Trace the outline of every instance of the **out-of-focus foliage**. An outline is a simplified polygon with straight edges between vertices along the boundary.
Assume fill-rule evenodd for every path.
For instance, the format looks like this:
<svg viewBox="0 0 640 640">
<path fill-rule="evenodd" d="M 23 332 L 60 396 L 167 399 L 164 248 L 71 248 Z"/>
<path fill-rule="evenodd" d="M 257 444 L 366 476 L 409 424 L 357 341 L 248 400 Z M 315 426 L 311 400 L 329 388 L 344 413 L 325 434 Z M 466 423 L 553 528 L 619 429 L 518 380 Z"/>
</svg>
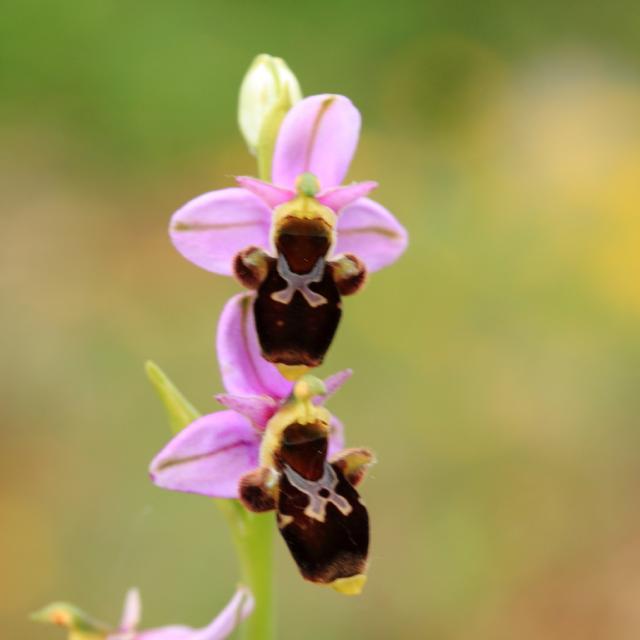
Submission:
<svg viewBox="0 0 640 640">
<path fill-rule="evenodd" d="M 217 314 L 238 285 L 195 268 L 172 250 L 166 234 L 168 216 L 187 199 L 255 169 L 235 125 L 238 83 L 253 56 L 263 50 L 286 58 L 307 92 L 340 92 L 349 95 L 364 113 L 364 136 L 350 177 L 379 179 L 377 195 L 411 230 L 411 249 L 397 265 L 376 275 L 363 293 L 345 301 L 345 317 L 322 373 L 350 366 L 357 374 L 329 405 L 345 421 L 349 445 L 372 445 L 381 460 L 362 490 L 373 517 L 372 569 L 365 595 L 353 601 L 302 583 L 283 549 L 278 557 L 282 640 L 329 638 L 485 640 L 626 639 L 640 634 L 640 226 L 640 10 L 636 3 L 476 2 L 318 3 L 187 1 L 94 2 L 21 0 L 4 5 L 0 22 L 0 154 L 3 236 L 0 277 L 2 307 L 0 599 L 0 627 L 10 640 L 57 637 L 55 630 L 32 628 L 25 615 L 53 598 L 73 601 L 107 619 L 115 618 L 123 589 L 135 583 L 145 592 L 147 627 L 179 620 L 203 625 L 223 603 L 238 574 L 224 524 L 209 500 L 159 491 L 147 481 L 146 464 L 169 436 L 163 411 L 143 373 L 144 360 L 156 359 L 202 412 L 216 409 L 213 393 L 220 390 L 213 343 Z"/>
</svg>

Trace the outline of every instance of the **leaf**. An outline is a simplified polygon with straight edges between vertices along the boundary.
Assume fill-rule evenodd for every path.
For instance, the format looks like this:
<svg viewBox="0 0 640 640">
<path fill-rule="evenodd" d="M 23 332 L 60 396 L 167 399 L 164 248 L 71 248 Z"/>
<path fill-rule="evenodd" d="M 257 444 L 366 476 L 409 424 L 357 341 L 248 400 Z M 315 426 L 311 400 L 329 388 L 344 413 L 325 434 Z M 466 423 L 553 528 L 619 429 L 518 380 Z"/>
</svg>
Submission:
<svg viewBox="0 0 640 640">
<path fill-rule="evenodd" d="M 164 405 L 168 415 L 171 428 L 174 433 L 177 433 L 197 419 L 201 415 L 186 398 L 162 370 L 153 361 L 146 361 L 145 368 L 148 377 L 155 389 Z"/>
</svg>

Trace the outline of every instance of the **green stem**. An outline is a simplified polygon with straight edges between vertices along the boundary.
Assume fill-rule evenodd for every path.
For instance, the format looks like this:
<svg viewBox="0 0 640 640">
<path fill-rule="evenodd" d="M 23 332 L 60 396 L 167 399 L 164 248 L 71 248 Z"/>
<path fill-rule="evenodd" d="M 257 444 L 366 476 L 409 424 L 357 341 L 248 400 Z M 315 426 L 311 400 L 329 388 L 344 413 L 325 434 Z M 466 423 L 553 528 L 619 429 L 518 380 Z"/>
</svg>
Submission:
<svg viewBox="0 0 640 640">
<path fill-rule="evenodd" d="M 272 513 L 258 514 L 248 513 L 237 501 L 219 500 L 218 504 L 230 527 L 234 544 L 239 560 L 244 582 L 250 587 L 255 599 L 255 609 L 242 628 L 242 639 L 247 640 L 272 640 L 275 636 L 273 550 L 274 517 Z"/>
<path fill-rule="evenodd" d="M 272 640 L 275 636 L 273 565 L 273 538 L 275 523 L 272 513 L 256 514 L 247 512 L 237 500 L 228 500 L 220 499 L 215 501 L 228 523 L 240 565 L 243 583 L 249 587 L 255 599 L 255 609 L 241 627 L 243 640 Z M 156 364 L 148 361 L 145 366 L 148 377 L 166 408 L 172 431 L 176 434 L 201 415 Z"/>
</svg>

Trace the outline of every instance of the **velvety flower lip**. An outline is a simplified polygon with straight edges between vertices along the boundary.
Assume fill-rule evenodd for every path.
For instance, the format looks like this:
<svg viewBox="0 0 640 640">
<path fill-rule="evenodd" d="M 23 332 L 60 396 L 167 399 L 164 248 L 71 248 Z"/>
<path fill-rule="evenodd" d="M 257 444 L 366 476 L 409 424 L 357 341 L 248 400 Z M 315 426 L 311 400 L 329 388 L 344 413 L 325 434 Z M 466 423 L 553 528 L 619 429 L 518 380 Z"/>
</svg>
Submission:
<svg viewBox="0 0 640 640">
<path fill-rule="evenodd" d="M 217 344 L 223 382 L 226 392 L 216 397 L 229 409 L 200 417 L 175 436 L 152 460 L 149 471 L 152 481 L 161 488 L 221 498 L 238 498 L 238 481 L 246 473 L 257 467 L 262 433 L 267 423 L 291 394 L 293 383 L 285 379 L 274 365 L 267 362 L 261 357 L 253 317 L 250 311 L 251 295 L 239 294 L 229 300 L 223 311 L 218 325 Z M 326 394 L 313 399 L 315 404 L 320 404 L 350 377 L 351 372 L 347 370 L 330 376 L 325 382 Z M 332 415 L 329 450 L 330 456 L 343 449 L 343 424 Z"/>
<path fill-rule="evenodd" d="M 271 183 L 245 176 L 237 178 L 239 187 L 209 192 L 188 202 L 173 215 L 170 225 L 170 234 L 173 244 L 184 257 L 204 269 L 224 275 L 231 275 L 233 260 L 240 251 L 252 246 L 270 251 L 269 235 L 274 209 L 296 197 L 297 181 L 302 174 L 311 173 L 318 179 L 321 188 L 315 199 L 339 214 L 336 228 L 338 241 L 333 254 L 339 255 L 350 249 L 371 272 L 393 263 L 407 246 L 407 232 L 387 209 L 366 197 L 378 184 L 372 181 L 341 185 L 356 149 L 360 130 L 361 115 L 348 98 L 338 95 L 324 94 L 304 98 L 290 110 L 283 120 L 274 151 Z"/>
<path fill-rule="evenodd" d="M 273 400 L 277 403 L 287 398 L 292 392 L 293 382 L 285 378 L 274 364 L 267 362 L 262 356 L 255 326 L 255 319 L 251 309 L 253 297 L 251 293 L 240 293 L 231 298 L 226 304 L 219 319 L 216 340 L 216 348 L 224 387 L 227 393 L 219 395 L 218 399 L 234 396 L 262 397 L 265 401 Z M 336 392 L 351 375 L 351 370 L 344 370 L 325 379 L 327 394 L 324 399 Z"/>
</svg>

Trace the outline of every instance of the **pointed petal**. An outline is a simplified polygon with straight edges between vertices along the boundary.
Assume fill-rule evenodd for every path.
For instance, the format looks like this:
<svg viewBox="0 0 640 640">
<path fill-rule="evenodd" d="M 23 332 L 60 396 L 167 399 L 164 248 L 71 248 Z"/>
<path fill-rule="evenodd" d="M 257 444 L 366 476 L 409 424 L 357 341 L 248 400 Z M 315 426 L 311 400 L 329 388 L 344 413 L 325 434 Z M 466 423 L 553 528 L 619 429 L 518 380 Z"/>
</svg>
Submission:
<svg viewBox="0 0 640 640">
<path fill-rule="evenodd" d="M 296 194 L 293 190 L 283 188 L 255 178 L 246 176 L 239 176 L 235 178 L 239 185 L 252 193 L 261 199 L 271 208 L 273 208 L 294 198 Z"/>
<path fill-rule="evenodd" d="M 345 96 L 324 94 L 309 97 L 296 104 L 285 116 L 276 142 L 272 167 L 273 183 L 294 189 L 296 180 L 302 173 L 310 172 L 318 178 L 321 188 L 326 189 L 339 185 L 345 177 L 357 145 L 361 121 L 360 113 Z"/>
<path fill-rule="evenodd" d="M 134 587 L 127 592 L 125 599 L 122 616 L 119 629 L 122 632 L 130 632 L 135 630 L 139 624 L 141 616 L 141 602 L 139 590 Z"/>
<path fill-rule="evenodd" d="M 327 377 L 324 381 L 326 392 L 322 397 L 322 402 L 324 402 L 341 388 L 344 383 L 353 375 L 353 371 L 350 369 L 346 369 Z"/>
<path fill-rule="evenodd" d="M 200 629 L 194 629 L 182 626 L 176 626 L 164 627 L 143 632 L 136 636 L 136 640 L 223 640 L 229 636 L 240 622 L 246 618 L 252 611 L 254 607 L 254 600 L 250 591 L 245 587 L 239 587 L 232 599 L 223 610 L 207 627 Z"/>
<path fill-rule="evenodd" d="M 139 633 L 134 636 L 134 640 L 191 640 L 195 630 L 186 626 L 173 625 L 145 631 Z M 107 640 L 131 640 L 131 635 L 118 635 L 109 635 Z"/>
<path fill-rule="evenodd" d="M 217 333 L 217 351 L 224 387 L 229 394 L 238 395 L 267 395 L 277 400 L 287 397 L 291 391 L 293 385 L 280 374 L 275 365 L 268 362 L 262 357 L 255 327 L 253 308 L 253 296 L 249 294 L 238 294 L 229 300 L 220 316 Z"/>
<path fill-rule="evenodd" d="M 151 462 L 150 469 L 151 478 L 155 484 L 163 488 L 221 498 L 238 498 L 238 483 L 241 476 L 258 465 L 259 436 L 246 418 L 232 411 L 222 411 L 201 417 L 188 426 L 170 441 Z"/>
<path fill-rule="evenodd" d="M 313 397 L 313 403 L 316 405 L 323 405 L 332 395 L 336 393 L 349 378 L 353 375 L 353 371 L 349 368 L 328 376 L 323 382 L 326 392 L 326 393 Z"/>
<path fill-rule="evenodd" d="M 264 429 L 269 420 L 277 410 L 279 404 L 273 399 L 266 396 L 243 396 L 228 394 L 219 394 L 215 396 L 218 401 L 229 409 L 241 414 L 247 418 L 258 428 Z"/>
<path fill-rule="evenodd" d="M 238 188 L 229 188 L 203 194 L 187 203 L 173 215 L 170 225 L 170 236 L 175 247 L 184 257 L 204 269 L 224 275 L 231 275 L 233 259 L 238 252 L 250 246 L 267 247 L 271 212 L 269 208 L 261 199 L 244 189 Z"/>
<path fill-rule="evenodd" d="M 343 209 L 338 219 L 337 234 L 336 254 L 348 253 L 353 254 L 365 263 L 368 271 L 376 271 L 394 262 L 405 250 L 408 240 L 406 230 L 389 211 L 376 202 L 367 198 L 361 198 Z"/>
<path fill-rule="evenodd" d="M 255 602 L 253 596 L 248 588 L 240 586 L 228 604 L 212 622 L 209 626 L 196 632 L 189 640 L 222 640 L 228 637 L 238 625 L 242 621 L 250 615 L 254 608 Z"/>
<path fill-rule="evenodd" d="M 337 212 L 358 199 L 365 196 L 378 187 L 378 183 L 373 181 L 365 181 L 367 182 L 354 183 L 350 185 L 336 187 L 328 189 L 319 194 L 316 199 L 322 204 Z"/>
<path fill-rule="evenodd" d="M 339 419 L 332 415 L 330 424 L 331 430 L 329 438 L 327 457 L 331 458 L 344 449 L 344 428 L 343 424 Z"/>
</svg>

